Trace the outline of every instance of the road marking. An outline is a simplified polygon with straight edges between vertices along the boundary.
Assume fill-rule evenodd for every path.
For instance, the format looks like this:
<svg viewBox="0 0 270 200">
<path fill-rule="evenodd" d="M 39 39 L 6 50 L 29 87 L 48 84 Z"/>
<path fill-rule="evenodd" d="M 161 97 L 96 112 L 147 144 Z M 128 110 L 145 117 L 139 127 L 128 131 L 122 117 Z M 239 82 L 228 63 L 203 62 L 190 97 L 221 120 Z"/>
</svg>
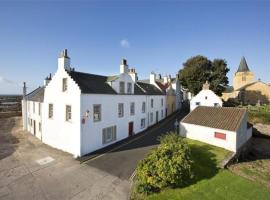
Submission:
<svg viewBox="0 0 270 200">
<path fill-rule="evenodd" d="M 90 158 L 83 161 L 81 162 L 84 163 L 88 161 L 92 161 L 105 155 L 108 153 L 109 153 L 118 149 L 126 145 L 138 140 L 139 139 L 147 135 L 157 129 L 166 122 L 167 123 L 176 117 L 179 112 L 178 112 L 173 115 L 168 117 L 167 120 L 169 121 L 165 121 L 159 124 L 156 125 L 158 126 L 155 126 L 150 130 L 140 136 L 137 137 L 131 140 L 108 151 L 106 151 L 106 152 L 95 157 Z"/>
<path fill-rule="evenodd" d="M 40 165 L 44 165 L 52 162 L 55 160 L 51 157 L 50 156 L 46 157 L 35 161 Z"/>
</svg>

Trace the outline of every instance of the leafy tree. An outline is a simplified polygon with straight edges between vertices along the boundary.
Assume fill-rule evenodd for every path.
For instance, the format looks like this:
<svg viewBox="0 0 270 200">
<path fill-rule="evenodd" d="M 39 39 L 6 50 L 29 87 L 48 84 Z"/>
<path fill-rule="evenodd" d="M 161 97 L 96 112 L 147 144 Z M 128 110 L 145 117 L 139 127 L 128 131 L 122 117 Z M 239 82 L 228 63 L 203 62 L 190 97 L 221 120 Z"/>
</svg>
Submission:
<svg viewBox="0 0 270 200">
<path fill-rule="evenodd" d="M 225 60 L 223 59 L 215 59 L 211 61 L 206 57 L 199 55 L 198 56 L 192 57 L 186 61 L 183 65 L 183 69 L 179 70 L 179 74 L 180 82 L 181 80 L 183 86 L 189 89 L 192 93 L 196 95 L 202 88 L 202 85 L 207 81 L 211 82 L 210 83 L 210 89 L 214 91 L 217 95 L 221 96 L 221 95 L 228 83 L 228 77 L 225 75 L 228 73 L 229 69 Z"/>
<path fill-rule="evenodd" d="M 191 170 L 191 166 L 190 149 L 188 145 L 181 137 L 174 133 L 171 133 L 164 136 L 160 139 L 161 144 L 155 149 L 151 151 L 147 157 L 144 160 L 140 161 L 136 170 L 137 186 L 137 191 L 140 193 L 144 193 L 148 194 L 152 192 L 158 191 L 163 188 L 168 187 L 176 187 L 183 186 L 192 176 Z"/>
</svg>

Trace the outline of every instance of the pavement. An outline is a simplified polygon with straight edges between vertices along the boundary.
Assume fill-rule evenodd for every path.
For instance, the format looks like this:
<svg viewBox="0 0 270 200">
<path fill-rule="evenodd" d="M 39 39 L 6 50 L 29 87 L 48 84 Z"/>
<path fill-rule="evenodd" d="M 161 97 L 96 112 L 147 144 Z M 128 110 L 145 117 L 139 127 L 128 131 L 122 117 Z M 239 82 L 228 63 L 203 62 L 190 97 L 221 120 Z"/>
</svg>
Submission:
<svg viewBox="0 0 270 200">
<path fill-rule="evenodd" d="M 138 161 L 142 159 L 154 146 L 158 144 L 158 137 L 166 132 L 174 129 L 175 118 L 181 118 L 186 114 L 182 113 L 176 113 L 176 114 L 144 132 L 115 145 L 96 153 L 95 156 L 90 156 L 81 163 L 73 158 L 70 154 L 52 148 L 44 144 L 29 133 L 22 131 L 21 123 L 21 117 L 16 117 L 0 119 L 0 200 L 25 200 L 58 200 L 69 199 L 73 200 L 77 199 L 88 200 L 120 200 L 129 199 L 129 195 L 131 184 L 131 179 Z"/>
</svg>

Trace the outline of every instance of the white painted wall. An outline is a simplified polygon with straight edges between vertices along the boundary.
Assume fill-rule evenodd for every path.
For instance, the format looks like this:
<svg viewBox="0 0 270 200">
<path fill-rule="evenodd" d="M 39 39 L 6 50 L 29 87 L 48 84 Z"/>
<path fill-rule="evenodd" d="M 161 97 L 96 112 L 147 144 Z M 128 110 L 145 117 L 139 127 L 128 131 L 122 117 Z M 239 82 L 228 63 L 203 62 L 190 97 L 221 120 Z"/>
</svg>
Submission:
<svg viewBox="0 0 270 200">
<path fill-rule="evenodd" d="M 132 94 L 134 94 L 134 81 L 132 79 L 131 75 L 130 75 L 127 73 L 123 73 L 119 75 L 119 78 L 111 82 L 111 86 L 118 94 L 120 91 L 120 82 L 125 82 L 125 93 L 127 93 L 128 85 L 128 83 L 132 83 Z"/>
<path fill-rule="evenodd" d="M 26 120 L 27 126 L 27 131 L 34 135 L 41 140 L 42 140 L 42 107 L 42 103 L 37 102 L 33 101 L 26 101 L 27 107 L 27 116 Z M 39 113 L 39 104 L 41 107 L 41 112 L 39 116 Z M 41 132 L 39 129 L 39 123 L 41 123 Z M 32 120 L 32 125 L 31 125 L 29 120 Z M 35 128 L 36 130 L 34 132 L 34 122 L 35 124 Z M 35 111 L 33 108 L 35 104 Z"/>
<path fill-rule="evenodd" d="M 43 118 L 43 142 L 51 146 L 73 154 L 75 158 L 76 157 L 81 155 L 80 148 L 80 127 L 80 119 L 81 115 L 80 108 L 81 105 L 80 100 L 80 96 L 81 92 L 78 86 L 63 68 L 59 67 L 56 73 L 45 89 L 44 98 L 42 118 Z M 71 122 L 66 122 L 66 105 L 71 105 L 72 109 L 72 118 Z M 48 119 L 48 107 L 49 103 L 53 103 L 53 119 Z M 67 78 L 68 89 L 64 93 L 62 90 L 62 78 Z"/>
<path fill-rule="evenodd" d="M 252 128 L 250 129 L 247 128 L 247 121 L 248 117 L 247 116 L 247 112 L 244 116 L 242 121 L 237 132 L 237 149 L 238 149 L 249 140 L 252 136 Z"/>
<path fill-rule="evenodd" d="M 214 107 L 214 104 L 217 103 L 218 103 L 221 108 L 222 106 L 222 102 L 221 98 L 218 97 L 213 91 L 209 90 L 201 90 L 198 94 L 191 99 L 190 104 L 190 111 L 194 110 L 198 105 L 195 104 L 198 102 L 200 103 L 200 106 L 207 106 Z"/>
<path fill-rule="evenodd" d="M 220 129 L 216 129 L 197 125 L 189 124 L 181 122 L 180 125 L 180 134 L 181 136 L 196 140 L 203 142 L 226 149 L 231 151 L 236 152 L 236 137 L 237 133 L 235 132 Z M 217 138 L 214 137 L 215 132 L 225 133 L 226 135 L 226 140 L 221 139 Z"/>
<path fill-rule="evenodd" d="M 81 124 L 82 136 L 82 144 L 81 151 L 83 155 L 104 147 L 122 139 L 128 137 L 128 123 L 133 121 L 134 125 L 134 132 L 135 134 L 142 131 L 147 128 L 148 124 L 148 112 L 154 112 L 159 111 L 159 120 L 163 119 L 165 115 L 161 119 L 161 109 L 165 114 L 165 96 L 151 96 L 154 100 L 154 108 L 150 108 L 148 97 L 144 95 L 116 95 L 94 94 L 81 94 L 81 120 L 85 115 L 86 111 L 89 110 L 90 114 L 88 118 L 86 118 L 85 124 Z M 110 143 L 103 145 L 102 142 L 102 129 L 111 126 L 117 126 L 117 140 Z M 97 122 L 93 121 L 93 104 L 101 104 L 101 121 Z M 124 103 L 124 117 L 120 118 L 118 116 L 118 103 Z M 135 114 L 130 116 L 130 103 L 135 101 Z M 146 112 L 142 114 L 142 103 L 144 100 L 146 103 Z M 145 124 L 145 128 L 141 128 L 141 121 L 142 117 L 146 119 Z M 161 98 L 163 98 L 164 103 L 163 107 L 160 106 Z M 155 123 L 154 119 L 151 124 Z"/>
</svg>

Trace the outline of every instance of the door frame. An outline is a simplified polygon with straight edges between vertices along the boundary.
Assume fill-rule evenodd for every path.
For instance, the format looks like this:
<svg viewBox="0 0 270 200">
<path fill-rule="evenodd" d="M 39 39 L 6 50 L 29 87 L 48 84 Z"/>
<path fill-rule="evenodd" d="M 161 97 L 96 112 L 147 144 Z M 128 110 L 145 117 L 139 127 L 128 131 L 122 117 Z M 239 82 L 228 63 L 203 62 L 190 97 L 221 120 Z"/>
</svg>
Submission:
<svg viewBox="0 0 270 200">
<path fill-rule="evenodd" d="M 134 126 L 134 122 L 132 121 L 128 123 L 128 135 L 129 137 L 133 135 Z"/>
</svg>

